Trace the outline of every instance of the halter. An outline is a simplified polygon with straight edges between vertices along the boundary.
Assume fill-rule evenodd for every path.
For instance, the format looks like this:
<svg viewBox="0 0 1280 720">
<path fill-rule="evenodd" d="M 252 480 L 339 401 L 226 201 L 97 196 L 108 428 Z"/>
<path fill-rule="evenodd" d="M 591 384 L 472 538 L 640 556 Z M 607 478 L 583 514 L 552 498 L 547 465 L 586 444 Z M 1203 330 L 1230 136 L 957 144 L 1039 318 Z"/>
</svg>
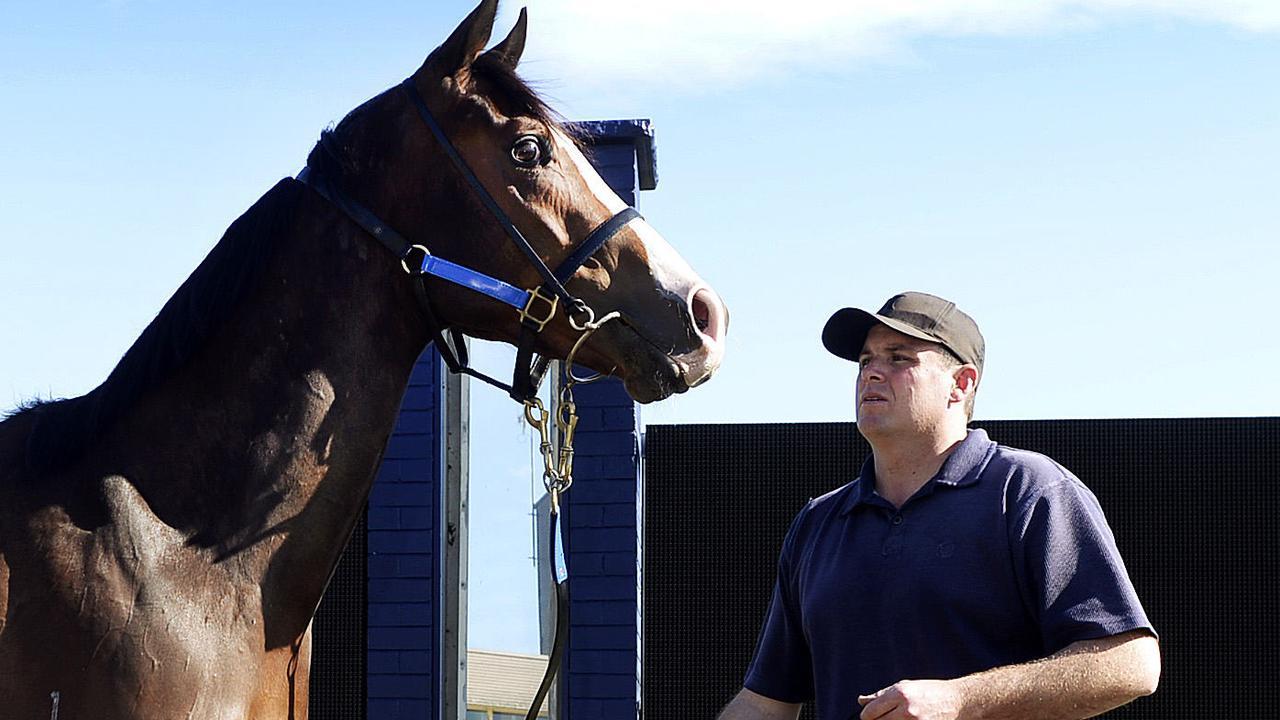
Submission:
<svg viewBox="0 0 1280 720">
<path fill-rule="evenodd" d="M 566 291 L 564 284 L 590 256 L 640 214 L 633 208 L 625 208 L 593 230 L 552 272 L 475 175 L 430 112 L 410 77 L 400 85 L 446 154 L 487 209 L 543 279 L 543 284 L 527 291 L 486 274 L 433 255 L 425 245 L 412 243 L 381 220 L 374 212 L 342 192 L 313 166 L 305 167 L 296 178 L 313 189 L 396 255 L 406 273 L 418 279 L 413 285 L 417 299 L 444 362 L 451 372 L 469 375 L 507 392 L 510 397 L 524 404 L 526 421 L 539 432 L 541 453 L 544 463 L 543 479 L 550 501 L 551 560 L 557 603 L 556 632 L 548 666 L 526 717 L 535 719 L 555 677 L 568 636 L 568 576 L 559 511 L 561 494 L 572 484 L 573 438 L 578 419 L 572 393 L 573 385 L 595 380 L 576 377 L 572 371 L 574 357 L 588 338 L 604 324 L 621 316 L 614 311 L 597 320 L 588 303 Z M 517 310 L 520 328 L 512 383 L 504 383 L 470 367 L 461 331 L 443 325 L 426 292 L 427 277 L 435 277 L 488 296 Z M 581 334 L 564 360 L 564 380 L 554 421 L 559 441 L 557 449 L 551 438 L 552 419 L 536 394 L 548 362 L 546 358 L 533 359 L 536 337 L 554 317 L 562 300 L 571 326 Z M 321 143 L 328 151 L 328 135 L 322 135 Z"/>
<path fill-rule="evenodd" d="M 546 367 L 546 360 L 534 361 L 534 346 L 537 336 L 554 317 L 563 300 L 572 327 L 589 335 L 596 315 L 586 302 L 570 293 L 563 285 L 590 256 L 640 214 L 633 208 L 625 208 L 594 229 L 552 272 L 475 175 L 434 118 L 410 77 L 400 84 L 432 134 L 480 200 L 543 279 L 542 284 L 527 291 L 486 274 L 433 255 L 425 245 L 411 243 L 362 204 L 342 192 L 313 166 L 305 167 L 297 179 L 308 185 L 396 255 L 407 273 L 419 277 L 414 291 L 444 362 L 451 372 L 469 375 L 507 392 L 509 396 L 523 404 L 535 396 Z M 516 309 L 520 325 L 515 365 L 510 385 L 470 367 L 461 331 L 442 324 L 426 293 L 427 277 L 438 278 L 482 294 Z M 327 136 L 322 136 L 321 144 L 328 149 Z"/>
</svg>

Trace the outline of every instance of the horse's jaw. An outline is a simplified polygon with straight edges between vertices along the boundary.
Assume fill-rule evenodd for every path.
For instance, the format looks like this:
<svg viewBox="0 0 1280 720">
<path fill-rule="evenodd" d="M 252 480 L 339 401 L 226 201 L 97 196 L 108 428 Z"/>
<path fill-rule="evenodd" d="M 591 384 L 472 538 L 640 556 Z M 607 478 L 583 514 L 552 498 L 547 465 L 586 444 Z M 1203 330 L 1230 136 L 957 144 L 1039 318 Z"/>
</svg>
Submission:
<svg viewBox="0 0 1280 720">
<path fill-rule="evenodd" d="M 673 395 L 683 393 L 708 381 L 719 368 L 723 353 L 721 344 L 705 342 L 693 351 L 680 354 L 670 354 L 655 347 L 641 336 L 624 329 L 618 335 L 629 335 L 623 362 L 613 372 L 619 376 L 629 396 L 637 403 L 645 404 L 663 400 Z"/>
</svg>

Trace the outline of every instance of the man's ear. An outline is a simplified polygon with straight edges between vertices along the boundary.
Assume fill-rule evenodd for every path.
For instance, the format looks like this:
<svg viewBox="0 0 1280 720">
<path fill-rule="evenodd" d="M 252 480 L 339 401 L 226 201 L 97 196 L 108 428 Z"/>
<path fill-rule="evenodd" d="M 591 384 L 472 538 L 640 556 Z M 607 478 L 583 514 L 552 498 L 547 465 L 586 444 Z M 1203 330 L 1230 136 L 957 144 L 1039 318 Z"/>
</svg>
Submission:
<svg viewBox="0 0 1280 720">
<path fill-rule="evenodd" d="M 978 384 L 978 374 L 976 368 L 969 364 L 965 364 L 953 370 L 953 385 L 949 399 L 953 402 L 961 402 L 974 393 Z"/>
<path fill-rule="evenodd" d="M 440 77 L 456 77 L 462 75 L 483 50 L 491 35 L 496 16 L 498 0 L 482 0 L 478 6 L 465 18 L 444 43 L 430 53 L 419 72 L 429 71 Z"/>
</svg>

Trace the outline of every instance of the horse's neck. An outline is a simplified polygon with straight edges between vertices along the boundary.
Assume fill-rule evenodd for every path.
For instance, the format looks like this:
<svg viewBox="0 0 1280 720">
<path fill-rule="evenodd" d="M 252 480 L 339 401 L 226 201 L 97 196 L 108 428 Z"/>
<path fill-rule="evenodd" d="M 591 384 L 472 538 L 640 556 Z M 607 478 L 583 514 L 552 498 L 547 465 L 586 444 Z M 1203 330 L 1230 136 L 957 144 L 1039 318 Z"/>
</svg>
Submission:
<svg viewBox="0 0 1280 720">
<path fill-rule="evenodd" d="M 336 232 L 330 218 L 303 217 L 280 245 L 259 288 L 249 293 L 233 316 L 192 362 L 137 408 L 131 419 L 134 440 L 130 475 L 160 520 L 178 529 L 217 560 L 234 557 L 246 583 L 260 583 L 267 604 L 273 594 L 299 606 L 308 619 L 326 580 L 361 510 L 395 419 L 408 375 L 426 340 L 419 315 L 392 255 L 342 222 Z"/>
</svg>

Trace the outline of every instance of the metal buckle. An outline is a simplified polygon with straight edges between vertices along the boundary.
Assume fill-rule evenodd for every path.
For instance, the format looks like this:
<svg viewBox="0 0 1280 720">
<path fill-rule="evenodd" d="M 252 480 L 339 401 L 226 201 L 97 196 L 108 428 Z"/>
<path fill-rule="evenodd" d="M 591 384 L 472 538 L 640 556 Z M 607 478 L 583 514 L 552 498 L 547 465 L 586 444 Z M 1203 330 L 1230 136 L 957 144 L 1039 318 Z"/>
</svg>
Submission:
<svg viewBox="0 0 1280 720">
<path fill-rule="evenodd" d="M 541 294 L 542 287 L 535 287 L 530 293 L 529 299 L 524 307 L 519 312 L 521 322 L 529 321 L 537 326 L 537 332 L 541 332 L 554 316 L 558 307 L 559 296 L 547 296 Z M 548 311 L 543 319 L 536 317 L 533 313 L 534 302 L 539 300 L 546 304 Z"/>
<path fill-rule="evenodd" d="M 588 306 L 583 303 L 577 307 L 570 309 L 568 315 L 570 324 L 574 329 L 580 332 L 585 332 L 590 329 L 594 331 L 595 319 L 594 311 Z M 585 315 L 585 320 L 581 323 L 578 322 L 578 315 Z"/>
<path fill-rule="evenodd" d="M 422 266 L 431 254 L 429 250 L 423 245 L 412 245 L 406 248 L 400 258 L 401 266 L 407 274 L 414 275 L 422 275 Z M 415 250 L 421 251 L 423 257 L 416 270 L 411 268 L 408 263 L 409 258 Z"/>
</svg>

